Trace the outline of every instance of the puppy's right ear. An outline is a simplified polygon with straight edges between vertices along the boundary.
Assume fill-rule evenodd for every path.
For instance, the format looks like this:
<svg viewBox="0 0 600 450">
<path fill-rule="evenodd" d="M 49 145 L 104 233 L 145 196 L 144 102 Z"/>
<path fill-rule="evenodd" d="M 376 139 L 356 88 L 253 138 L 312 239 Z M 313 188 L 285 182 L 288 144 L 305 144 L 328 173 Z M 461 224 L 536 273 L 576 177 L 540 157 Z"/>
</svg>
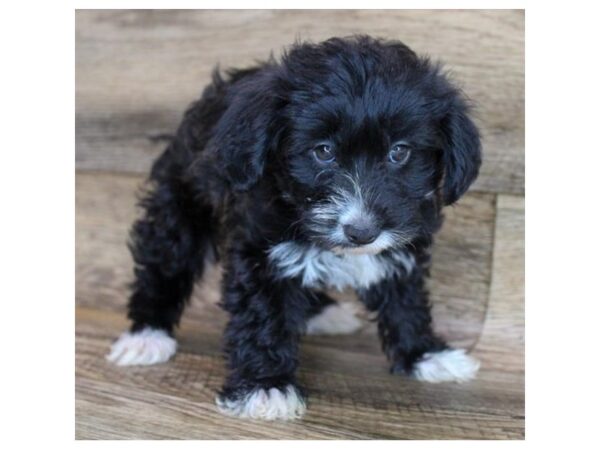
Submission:
<svg viewBox="0 0 600 450">
<path fill-rule="evenodd" d="M 479 133 L 477 128 L 468 115 L 468 107 L 460 94 L 455 93 L 449 112 L 442 122 L 442 133 L 445 139 L 444 150 L 444 157 L 445 169 L 443 191 L 445 205 L 454 204 L 467 190 L 477 177 L 481 163 L 481 145 Z"/>
<path fill-rule="evenodd" d="M 262 175 L 269 148 L 274 145 L 274 138 L 276 129 L 275 118 L 275 102 L 270 83 L 267 79 L 253 77 L 247 80 L 241 80 L 233 86 L 228 94 L 228 101 L 229 105 L 218 122 L 209 141 L 208 146 L 214 150 L 223 176 L 235 191 L 245 191 L 255 185 Z"/>
</svg>

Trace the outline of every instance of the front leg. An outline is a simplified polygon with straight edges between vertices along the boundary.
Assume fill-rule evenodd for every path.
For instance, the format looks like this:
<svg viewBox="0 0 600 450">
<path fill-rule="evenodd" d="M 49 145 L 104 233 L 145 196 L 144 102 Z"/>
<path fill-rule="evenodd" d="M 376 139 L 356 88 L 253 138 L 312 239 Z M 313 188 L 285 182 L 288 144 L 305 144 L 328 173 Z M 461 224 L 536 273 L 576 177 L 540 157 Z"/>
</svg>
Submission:
<svg viewBox="0 0 600 450">
<path fill-rule="evenodd" d="M 417 266 L 406 277 L 393 276 L 359 293 L 361 299 L 370 311 L 377 311 L 378 329 L 384 351 L 392 363 L 392 372 L 410 375 L 420 380 L 431 382 L 455 381 L 460 382 L 473 379 L 479 367 L 479 362 L 465 353 L 465 349 L 450 349 L 447 344 L 433 332 L 429 301 L 424 286 L 423 272 Z"/>
<path fill-rule="evenodd" d="M 269 269 L 263 252 L 238 251 L 230 255 L 224 278 L 223 307 L 231 314 L 225 333 L 225 345 L 230 373 L 217 399 L 217 404 L 221 412 L 239 417 L 272 420 L 277 419 L 286 420 L 300 417 L 306 411 L 305 399 L 296 382 L 295 373 L 298 363 L 297 357 L 299 341 L 312 300 L 310 292 L 303 289 L 296 280 L 277 279 Z"/>
</svg>

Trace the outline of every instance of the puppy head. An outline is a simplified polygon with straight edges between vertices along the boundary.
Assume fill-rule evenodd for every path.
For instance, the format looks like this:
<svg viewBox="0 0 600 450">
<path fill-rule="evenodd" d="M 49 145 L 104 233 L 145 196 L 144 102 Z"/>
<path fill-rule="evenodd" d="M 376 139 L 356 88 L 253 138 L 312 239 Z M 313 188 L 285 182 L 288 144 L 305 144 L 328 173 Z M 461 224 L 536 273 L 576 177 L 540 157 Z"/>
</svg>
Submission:
<svg viewBox="0 0 600 450">
<path fill-rule="evenodd" d="M 440 205 L 455 203 L 476 178 L 481 161 L 479 135 L 468 115 L 467 103 L 436 66 L 418 57 L 402 43 L 379 41 L 364 36 L 348 39 L 332 39 L 320 44 L 297 44 L 284 56 L 281 64 L 269 67 L 249 80 L 218 126 L 226 128 L 220 143 L 229 163 L 227 173 L 234 189 L 250 189 L 266 172 L 274 179 L 285 198 L 300 212 L 305 234 L 321 246 L 341 252 L 374 253 L 404 245 L 419 236 L 428 235 L 437 227 Z"/>
</svg>

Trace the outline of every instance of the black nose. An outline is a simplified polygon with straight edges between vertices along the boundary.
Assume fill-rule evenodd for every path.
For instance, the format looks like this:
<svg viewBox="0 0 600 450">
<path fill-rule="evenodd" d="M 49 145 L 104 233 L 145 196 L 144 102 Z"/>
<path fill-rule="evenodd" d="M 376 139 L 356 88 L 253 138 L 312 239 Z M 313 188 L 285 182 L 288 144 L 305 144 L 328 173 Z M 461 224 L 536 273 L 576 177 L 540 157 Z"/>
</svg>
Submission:
<svg viewBox="0 0 600 450">
<path fill-rule="evenodd" d="M 375 226 L 369 225 L 363 225 L 347 224 L 343 226 L 344 232 L 348 240 L 352 243 L 358 245 L 365 245 L 370 243 L 374 241 L 379 236 L 380 232 L 379 228 Z"/>
</svg>

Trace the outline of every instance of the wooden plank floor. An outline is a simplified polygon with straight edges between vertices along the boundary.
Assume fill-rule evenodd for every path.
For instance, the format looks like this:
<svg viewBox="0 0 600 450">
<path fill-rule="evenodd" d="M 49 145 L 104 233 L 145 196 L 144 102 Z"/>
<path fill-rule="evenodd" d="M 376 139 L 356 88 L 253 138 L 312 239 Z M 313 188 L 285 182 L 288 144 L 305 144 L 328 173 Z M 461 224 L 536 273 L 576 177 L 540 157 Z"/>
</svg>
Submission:
<svg viewBox="0 0 600 450">
<path fill-rule="evenodd" d="M 236 438 L 343 439 L 523 439 L 524 429 L 524 12 L 512 10 L 336 10 L 271 10 L 201 11 L 81 10 L 76 13 L 76 275 L 76 437 L 80 439 L 232 439 Z M 103 358 L 113 340 L 126 328 L 125 305 L 133 268 L 126 246 L 128 228 L 135 217 L 135 193 L 151 163 L 163 146 L 147 139 L 152 135 L 173 132 L 186 105 L 199 95 L 214 66 L 245 66 L 280 50 L 298 38 L 316 40 L 359 33 L 402 40 L 419 52 L 444 61 L 454 78 L 476 104 L 476 120 L 482 131 L 484 156 L 480 177 L 456 207 L 446 209 L 447 220 L 434 248 L 431 291 L 435 329 L 453 344 L 471 349 L 484 363 L 478 380 L 464 385 L 430 385 L 389 375 L 373 324 L 368 323 L 356 336 L 307 338 L 302 346 L 299 378 L 310 393 L 309 411 L 304 420 L 292 423 L 253 423 L 220 416 L 214 405 L 214 396 L 225 375 L 221 349 L 221 331 L 227 317 L 218 307 L 220 271 L 216 267 L 197 288 L 178 333 L 180 351 L 172 361 L 161 366 L 123 369 L 110 366 Z M 352 301 L 351 293 L 336 294 L 343 301 Z"/>
<path fill-rule="evenodd" d="M 435 257 L 439 279 L 431 285 L 437 308 L 436 325 L 452 342 L 473 345 L 484 366 L 478 380 L 462 385 L 453 384 L 431 385 L 387 374 L 387 363 L 380 350 L 372 323 L 356 335 L 341 337 L 308 337 L 302 345 L 299 379 L 309 389 L 309 412 L 301 422 L 264 424 L 227 418 L 215 411 L 214 396 L 226 373 L 221 353 L 221 331 L 227 317 L 217 306 L 219 270 L 208 273 L 206 282 L 200 285 L 178 333 L 180 350 L 173 360 L 164 365 L 136 368 L 116 368 L 103 359 L 111 343 L 127 326 L 125 318 L 126 286 L 131 276 L 131 266 L 125 245 L 128 227 L 135 216 L 135 192 L 141 181 L 140 177 L 90 172 L 77 174 L 76 273 L 76 438 L 81 439 L 239 439 L 244 438 L 335 439 L 522 439 L 524 432 L 524 387 L 522 357 L 522 291 L 510 287 L 521 282 L 523 198 L 470 193 L 450 214 Z M 461 244 L 470 249 L 455 261 Z M 453 300 L 461 297 L 465 299 L 452 308 Z M 477 265 L 488 267 L 468 274 Z M 510 336 L 506 336 L 506 324 L 511 323 Z M 483 286 L 491 284 L 491 293 Z M 469 307 L 478 312 L 468 314 Z"/>
<path fill-rule="evenodd" d="M 524 12 L 520 10 L 285 10 L 117 11 L 79 10 L 76 15 L 76 119 L 77 167 L 81 169 L 100 169 L 145 173 L 162 147 L 147 140 L 148 135 L 172 132 L 187 105 L 199 95 L 217 62 L 222 67 L 243 67 L 267 58 L 271 51 L 277 56 L 298 38 L 314 41 L 360 33 L 403 41 L 419 53 L 444 62 L 451 75 L 476 105 L 476 120 L 482 131 L 485 154 L 481 173 L 473 189 L 488 192 L 522 194 L 524 186 Z"/>
</svg>

